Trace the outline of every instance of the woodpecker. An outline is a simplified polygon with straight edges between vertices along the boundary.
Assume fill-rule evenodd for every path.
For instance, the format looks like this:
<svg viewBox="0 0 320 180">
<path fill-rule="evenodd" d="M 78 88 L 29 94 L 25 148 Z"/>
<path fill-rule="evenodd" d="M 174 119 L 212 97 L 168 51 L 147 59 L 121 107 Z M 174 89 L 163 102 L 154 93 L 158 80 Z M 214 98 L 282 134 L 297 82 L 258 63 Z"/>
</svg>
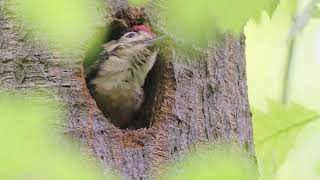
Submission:
<svg viewBox="0 0 320 180">
<path fill-rule="evenodd" d="M 133 119 L 141 107 L 144 101 L 144 94 L 143 87 L 147 75 L 155 63 L 157 54 L 159 50 L 153 46 L 155 42 L 163 38 L 157 38 L 147 26 L 143 25 L 139 25 L 124 30 L 121 34 L 120 38 L 110 41 L 103 45 L 102 51 L 99 56 L 94 65 L 90 67 L 87 76 L 89 78 L 88 85 L 91 95 L 95 100 L 99 108 L 105 116 L 109 116 L 115 125 L 121 128 L 126 128 Z"/>
</svg>

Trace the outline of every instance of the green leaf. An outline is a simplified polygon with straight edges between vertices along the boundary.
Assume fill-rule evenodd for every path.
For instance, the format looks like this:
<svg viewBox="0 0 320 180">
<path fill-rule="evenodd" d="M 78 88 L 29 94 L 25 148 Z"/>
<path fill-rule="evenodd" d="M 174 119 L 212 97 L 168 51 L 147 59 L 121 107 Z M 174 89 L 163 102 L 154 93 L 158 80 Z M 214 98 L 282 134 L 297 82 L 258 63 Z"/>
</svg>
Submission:
<svg viewBox="0 0 320 180">
<path fill-rule="evenodd" d="M 59 50 L 64 52 L 68 49 L 73 49 L 72 53 L 76 53 L 76 50 L 80 49 L 91 33 L 96 27 L 104 24 L 103 19 L 104 15 L 102 11 L 103 7 L 101 2 L 97 1 L 83 0 L 48 0 L 44 1 L 40 0 L 26 0 L 22 1 L 16 0 L 8 0 L 8 8 L 12 9 L 12 13 L 17 16 L 16 23 L 23 28 L 30 30 L 32 37 L 35 37 L 34 40 L 40 40 L 44 41 L 49 45 L 59 49 Z"/>
<path fill-rule="evenodd" d="M 52 125 L 54 118 L 58 116 L 57 109 L 62 109 L 52 103 L 41 104 L 37 101 L 31 100 L 31 94 L 29 97 L 15 96 L 6 97 L 0 96 L 0 140 L 1 144 L 0 153 L 0 179 L 4 180 L 25 179 L 65 180 L 87 180 L 118 179 L 110 176 L 104 177 L 102 174 L 92 163 L 88 163 L 83 157 L 81 157 L 79 152 L 73 151 L 71 147 L 67 147 L 61 143 L 57 143 L 57 135 L 53 133 Z"/>
<path fill-rule="evenodd" d="M 316 5 L 313 9 L 311 13 L 311 18 L 320 18 L 320 9 L 319 5 Z"/>
<path fill-rule="evenodd" d="M 297 137 L 293 148 L 289 152 L 283 165 L 280 167 L 276 177 L 277 180 L 289 180 L 296 179 L 319 180 L 320 178 L 319 170 L 320 158 L 320 146 L 319 142 L 320 136 L 320 123 L 319 119 L 316 121 L 311 123 L 304 128 L 299 133 Z"/>
<path fill-rule="evenodd" d="M 241 0 L 243 1 L 235 0 L 200 0 L 196 1 L 174 0 L 157 0 L 153 3 L 157 6 L 160 15 L 155 16 L 158 18 L 153 20 L 154 24 L 161 30 L 168 34 L 175 39 L 182 40 L 194 43 L 195 41 L 212 39 L 218 34 L 222 32 L 233 32 L 234 34 L 238 34 L 243 31 L 243 27 L 250 18 L 259 19 L 263 10 L 266 10 L 269 14 L 273 13 L 278 3 L 278 0 Z"/>
<path fill-rule="evenodd" d="M 162 173 L 159 178 L 161 180 L 253 180 L 257 179 L 256 174 L 256 169 L 254 163 L 250 159 L 248 154 L 239 150 L 233 149 L 237 147 L 231 147 L 227 145 L 212 145 L 204 146 L 198 145 L 198 149 L 193 149 L 191 152 L 186 154 L 181 160 L 177 160 Z"/>
<path fill-rule="evenodd" d="M 280 0 L 273 0 L 265 10 L 269 16 L 269 17 L 273 17 L 272 16 L 274 13 L 280 2 Z"/>
<path fill-rule="evenodd" d="M 291 16 L 294 17 L 296 14 L 298 6 L 298 0 L 284 0 L 286 1 L 285 6 L 286 4 L 286 9 Z"/>
<path fill-rule="evenodd" d="M 320 161 L 318 161 L 315 168 L 316 171 L 318 176 L 320 176 Z"/>
<path fill-rule="evenodd" d="M 267 113 L 253 110 L 253 119 L 254 135 L 254 139 L 259 167 L 260 167 L 261 179 L 270 179 L 274 178 L 279 166 L 281 166 L 287 156 L 289 150 L 293 147 L 297 134 L 309 123 L 314 121 L 318 118 L 318 114 L 301 106 L 296 104 L 292 104 L 288 106 L 285 106 L 279 103 L 273 101 L 269 101 L 268 105 L 269 109 Z"/>
</svg>

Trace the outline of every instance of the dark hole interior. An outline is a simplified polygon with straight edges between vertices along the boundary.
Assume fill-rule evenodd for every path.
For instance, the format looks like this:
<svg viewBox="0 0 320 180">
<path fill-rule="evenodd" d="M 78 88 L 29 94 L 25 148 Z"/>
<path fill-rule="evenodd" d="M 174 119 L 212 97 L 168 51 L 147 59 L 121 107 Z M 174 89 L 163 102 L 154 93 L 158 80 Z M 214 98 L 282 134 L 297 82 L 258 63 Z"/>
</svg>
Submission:
<svg viewBox="0 0 320 180">
<path fill-rule="evenodd" d="M 87 68 L 97 60 L 99 55 L 103 49 L 102 50 L 102 45 L 112 40 L 118 39 L 123 35 L 123 31 L 128 28 L 123 24 L 127 24 L 129 27 L 135 25 L 141 25 L 147 22 L 144 15 L 140 18 L 132 20 L 128 15 L 122 15 L 125 13 L 131 13 L 132 9 L 128 12 L 122 11 L 116 14 L 115 20 L 108 25 L 108 31 L 106 27 L 98 29 L 91 41 L 88 42 L 88 47 L 85 58 L 84 62 L 84 66 L 86 71 L 86 79 L 88 88 L 90 89 L 89 81 L 96 75 L 96 72 L 92 72 L 88 73 Z M 152 123 L 150 119 L 152 119 L 153 108 L 155 103 L 156 92 L 157 82 L 159 72 L 157 72 L 157 66 L 159 66 L 158 59 L 157 59 L 156 63 L 152 69 L 147 76 L 146 80 L 143 88 L 145 97 L 144 103 L 138 113 L 137 112 L 134 119 L 125 127 L 118 127 L 124 129 L 132 129 L 147 128 L 151 127 Z"/>
</svg>

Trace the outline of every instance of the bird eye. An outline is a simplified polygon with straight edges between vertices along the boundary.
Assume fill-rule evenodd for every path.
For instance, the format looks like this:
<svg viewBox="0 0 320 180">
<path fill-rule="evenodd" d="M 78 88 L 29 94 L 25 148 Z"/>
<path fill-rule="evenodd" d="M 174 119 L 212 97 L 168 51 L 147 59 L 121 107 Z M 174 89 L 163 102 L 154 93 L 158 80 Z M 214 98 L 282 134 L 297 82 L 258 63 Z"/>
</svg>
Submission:
<svg viewBox="0 0 320 180">
<path fill-rule="evenodd" d="M 130 33 L 126 35 L 125 38 L 130 38 L 134 37 L 136 33 Z"/>
</svg>

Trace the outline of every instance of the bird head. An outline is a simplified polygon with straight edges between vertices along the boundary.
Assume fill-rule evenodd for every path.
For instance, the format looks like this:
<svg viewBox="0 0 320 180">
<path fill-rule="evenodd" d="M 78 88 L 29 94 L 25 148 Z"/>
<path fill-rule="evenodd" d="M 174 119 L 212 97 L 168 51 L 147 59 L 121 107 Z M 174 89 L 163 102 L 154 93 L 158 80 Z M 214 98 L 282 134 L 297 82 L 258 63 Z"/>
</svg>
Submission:
<svg viewBox="0 0 320 180">
<path fill-rule="evenodd" d="M 161 39 L 162 39 L 162 37 L 160 38 L 155 35 L 148 26 L 142 25 L 137 25 L 130 28 L 124 29 L 121 33 L 122 36 L 117 40 L 110 41 L 110 42 L 105 45 L 105 48 L 109 51 L 107 52 L 111 52 L 116 49 L 134 48 L 135 47 L 142 48 L 153 45 L 154 43 L 155 42 Z"/>
<path fill-rule="evenodd" d="M 126 29 L 125 28 L 123 35 L 120 37 L 119 42 L 132 43 L 142 43 L 145 41 L 150 40 L 156 37 L 155 36 L 155 35 L 148 26 L 142 25 L 137 25 L 130 28 Z"/>
<path fill-rule="evenodd" d="M 133 28 L 131 29 L 130 29 L 122 36 L 121 37 L 118 41 L 120 43 L 129 43 L 127 44 L 134 43 L 142 43 L 146 40 L 149 40 L 153 38 L 152 34 L 148 32 L 143 30 L 140 30 Z"/>
</svg>

